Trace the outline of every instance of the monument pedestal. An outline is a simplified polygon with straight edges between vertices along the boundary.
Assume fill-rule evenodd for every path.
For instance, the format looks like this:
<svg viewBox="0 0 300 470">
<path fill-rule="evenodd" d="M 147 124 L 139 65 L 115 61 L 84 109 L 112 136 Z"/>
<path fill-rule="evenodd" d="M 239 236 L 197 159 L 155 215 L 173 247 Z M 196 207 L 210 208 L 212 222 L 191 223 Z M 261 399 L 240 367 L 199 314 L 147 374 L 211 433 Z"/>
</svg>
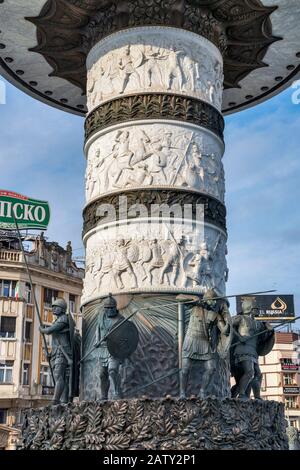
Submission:
<svg viewBox="0 0 300 470">
<path fill-rule="evenodd" d="M 184 399 L 165 399 L 141 399 L 98 402 L 81 402 L 77 404 L 59 405 L 26 412 L 23 431 L 23 450 L 30 450 L 186 450 L 288 450 L 288 444 L 283 405 L 273 401 L 218 399 L 211 398 L 202 400 L 196 398 Z"/>
</svg>

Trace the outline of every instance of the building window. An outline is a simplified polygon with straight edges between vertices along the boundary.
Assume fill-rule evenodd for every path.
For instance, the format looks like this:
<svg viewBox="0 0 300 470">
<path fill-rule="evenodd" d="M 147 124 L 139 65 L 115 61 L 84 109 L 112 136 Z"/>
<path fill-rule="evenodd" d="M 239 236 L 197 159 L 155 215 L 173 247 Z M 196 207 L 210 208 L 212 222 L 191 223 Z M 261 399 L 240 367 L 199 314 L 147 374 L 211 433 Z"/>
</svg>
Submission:
<svg viewBox="0 0 300 470">
<path fill-rule="evenodd" d="M 0 337 L 3 338 L 15 338 L 16 334 L 16 318 L 14 317 L 1 316 L 0 319 Z"/>
<path fill-rule="evenodd" d="M 11 384 L 12 382 L 13 362 L 14 361 L 3 361 L 5 362 L 0 362 L 0 383 L 4 384 L 5 383 Z"/>
<path fill-rule="evenodd" d="M 53 386 L 52 378 L 51 377 L 50 368 L 47 366 L 41 366 L 40 371 L 40 384 L 44 386 L 51 387 Z"/>
<path fill-rule="evenodd" d="M 285 385 L 291 385 L 295 384 L 295 381 L 294 374 L 284 374 L 283 378 L 284 384 Z"/>
<path fill-rule="evenodd" d="M 59 293 L 57 290 L 46 288 L 44 288 L 44 305 L 47 307 L 51 308 L 53 300 L 54 300 L 59 297 Z"/>
<path fill-rule="evenodd" d="M 0 424 L 6 424 L 7 420 L 7 409 L 0 409 Z"/>
<path fill-rule="evenodd" d="M 31 287 L 30 283 L 26 283 L 25 288 L 25 299 L 27 303 L 32 304 L 32 294 Z"/>
<path fill-rule="evenodd" d="M 25 338 L 24 338 L 26 342 L 31 342 L 32 338 L 32 322 L 30 322 L 26 321 L 25 324 Z"/>
<path fill-rule="evenodd" d="M 297 403 L 297 397 L 295 396 L 289 396 L 285 397 L 285 404 L 286 408 L 292 409 L 297 408 L 298 408 Z"/>
<path fill-rule="evenodd" d="M 29 378 L 30 368 L 30 364 L 24 364 L 23 367 L 23 382 L 22 382 L 24 386 L 28 386 L 29 384 Z"/>
<path fill-rule="evenodd" d="M 290 426 L 297 428 L 297 420 L 290 420 L 289 422 Z"/>
<path fill-rule="evenodd" d="M 16 281 L 8 280 L 0 280 L 0 296 L 5 297 L 10 297 L 14 298 L 15 296 Z"/>
<path fill-rule="evenodd" d="M 75 295 L 71 294 L 69 294 L 69 311 L 72 313 L 76 313 L 76 299 Z"/>
</svg>

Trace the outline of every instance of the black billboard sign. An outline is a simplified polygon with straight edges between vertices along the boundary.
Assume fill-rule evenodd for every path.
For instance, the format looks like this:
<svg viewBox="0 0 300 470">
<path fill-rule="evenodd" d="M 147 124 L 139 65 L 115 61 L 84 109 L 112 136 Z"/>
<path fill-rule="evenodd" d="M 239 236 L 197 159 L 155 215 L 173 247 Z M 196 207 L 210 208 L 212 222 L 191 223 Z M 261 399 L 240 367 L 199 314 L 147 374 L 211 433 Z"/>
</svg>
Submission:
<svg viewBox="0 0 300 470">
<path fill-rule="evenodd" d="M 253 296 L 238 296 L 236 299 L 237 314 L 238 313 L 242 312 L 242 302 L 245 300 L 253 300 L 255 310 L 254 311 L 255 316 L 257 319 L 269 321 L 274 322 L 278 322 L 286 320 L 292 320 L 295 318 L 294 297 L 293 295 L 255 295 Z"/>
<path fill-rule="evenodd" d="M 283 393 L 286 395 L 299 395 L 300 393 L 300 387 L 294 386 L 284 386 L 283 389 Z"/>
</svg>

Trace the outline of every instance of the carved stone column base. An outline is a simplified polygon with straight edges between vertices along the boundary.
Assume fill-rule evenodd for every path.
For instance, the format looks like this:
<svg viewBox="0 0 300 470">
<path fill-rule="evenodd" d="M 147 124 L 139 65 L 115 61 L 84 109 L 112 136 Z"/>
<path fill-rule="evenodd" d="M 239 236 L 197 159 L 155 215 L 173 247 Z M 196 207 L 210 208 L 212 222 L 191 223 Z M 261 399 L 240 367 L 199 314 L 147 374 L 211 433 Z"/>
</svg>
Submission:
<svg viewBox="0 0 300 470">
<path fill-rule="evenodd" d="M 43 408 L 26 412 L 23 431 L 23 449 L 32 450 L 197 450 L 288 450 L 288 442 L 285 430 L 284 408 L 282 404 L 272 401 L 249 400 L 245 402 L 231 399 L 220 400 L 216 399 L 164 399 L 158 400 L 145 399 L 98 402 L 88 402 Z"/>
</svg>

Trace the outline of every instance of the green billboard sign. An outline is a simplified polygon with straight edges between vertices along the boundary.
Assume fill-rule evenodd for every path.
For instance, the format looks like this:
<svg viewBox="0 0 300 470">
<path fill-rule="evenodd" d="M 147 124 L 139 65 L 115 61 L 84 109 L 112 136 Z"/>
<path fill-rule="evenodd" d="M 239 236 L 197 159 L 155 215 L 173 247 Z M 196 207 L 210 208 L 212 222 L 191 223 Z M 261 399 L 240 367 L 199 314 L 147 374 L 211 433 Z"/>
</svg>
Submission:
<svg viewBox="0 0 300 470">
<path fill-rule="evenodd" d="M 0 228 L 10 230 L 16 228 L 15 219 L 20 229 L 39 229 L 46 230 L 50 220 L 50 208 L 48 202 L 31 199 L 29 197 L 5 190 L 0 190 Z"/>
</svg>

